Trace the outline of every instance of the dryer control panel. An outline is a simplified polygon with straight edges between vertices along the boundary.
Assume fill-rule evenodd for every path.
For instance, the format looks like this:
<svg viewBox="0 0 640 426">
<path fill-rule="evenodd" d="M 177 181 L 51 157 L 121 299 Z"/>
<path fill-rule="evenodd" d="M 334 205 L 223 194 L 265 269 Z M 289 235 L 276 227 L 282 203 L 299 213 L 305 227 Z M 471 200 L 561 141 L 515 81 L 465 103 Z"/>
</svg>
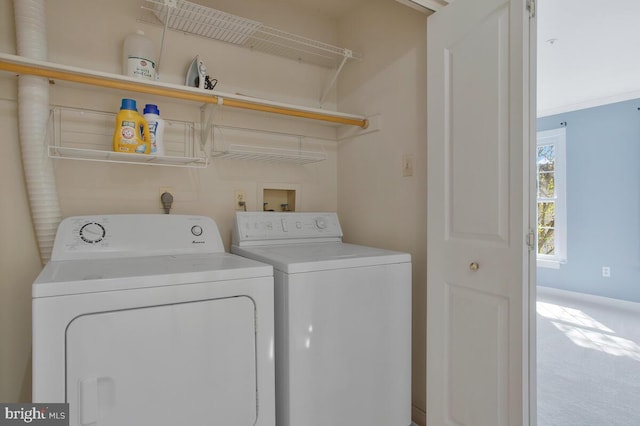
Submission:
<svg viewBox="0 0 640 426">
<path fill-rule="evenodd" d="M 51 260 L 65 260 L 99 258 L 133 257 L 140 256 L 190 254 L 191 253 L 211 253 L 224 252 L 224 247 L 216 224 L 211 218 L 200 216 L 149 214 L 131 214 L 129 215 L 102 215 L 69 217 L 62 221 L 56 234 Z"/>
<path fill-rule="evenodd" d="M 282 244 L 297 242 L 341 241 L 343 235 L 336 212 L 307 213 L 295 212 L 237 212 L 233 238 L 233 244 L 240 246 Z"/>
</svg>

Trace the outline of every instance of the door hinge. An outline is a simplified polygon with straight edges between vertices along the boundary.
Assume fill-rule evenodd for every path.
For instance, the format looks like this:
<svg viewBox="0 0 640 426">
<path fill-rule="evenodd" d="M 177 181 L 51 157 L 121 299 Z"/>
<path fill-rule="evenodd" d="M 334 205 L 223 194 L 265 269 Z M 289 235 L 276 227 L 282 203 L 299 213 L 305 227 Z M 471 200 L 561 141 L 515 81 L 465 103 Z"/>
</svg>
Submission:
<svg viewBox="0 0 640 426">
<path fill-rule="evenodd" d="M 526 7 L 529 13 L 529 15 L 531 19 L 536 17 L 536 0 L 527 0 L 526 5 Z"/>
<path fill-rule="evenodd" d="M 534 250 L 535 248 L 536 242 L 535 235 L 534 231 L 530 230 L 527 234 L 526 239 L 526 243 L 530 251 Z"/>
</svg>

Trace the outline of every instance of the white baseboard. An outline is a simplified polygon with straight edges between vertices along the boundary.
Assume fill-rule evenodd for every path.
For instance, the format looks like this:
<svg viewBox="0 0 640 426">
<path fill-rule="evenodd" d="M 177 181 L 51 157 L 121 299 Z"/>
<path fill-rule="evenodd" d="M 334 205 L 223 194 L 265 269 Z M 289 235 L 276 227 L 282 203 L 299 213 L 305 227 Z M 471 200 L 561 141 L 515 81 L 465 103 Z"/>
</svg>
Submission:
<svg viewBox="0 0 640 426">
<path fill-rule="evenodd" d="M 537 287 L 537 293 L 543 296 L 545 295 L 569 298 L 591 303 L 599 304 L 602 305 L 617 309 L 621 309 L 640 313 L 640 303 L 618 299 L 611 298 L 589 294 L 565 290 L 539 285 Z"/>
</svg>

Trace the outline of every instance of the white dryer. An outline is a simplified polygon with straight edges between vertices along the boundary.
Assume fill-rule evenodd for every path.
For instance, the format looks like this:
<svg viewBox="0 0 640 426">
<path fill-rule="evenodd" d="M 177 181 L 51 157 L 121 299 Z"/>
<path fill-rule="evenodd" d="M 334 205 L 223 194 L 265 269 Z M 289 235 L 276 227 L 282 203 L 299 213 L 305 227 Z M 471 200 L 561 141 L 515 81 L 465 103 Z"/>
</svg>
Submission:
<svg viewBox="0 0 640 426">
<path fill-rule="evenodd" d="M 285 213 L 241 212 L 236 215 L 232 252 L 274 266 L 275 297 L 276 379 L 276 422 L 278 426 L 409 426 L 411 422 L 411 263 L 410 254 L 343 243 L 341 228 L 336 213 Z"/>
<path fill-rule="evenodd" d="M 273 314 L 273 278 L 271 266 L 224 252 L 218 229 L 213 220 L 199 216 L 159 215 L 106 215 L 67 218 L 58 227 L 51 259 L 33 285 L 33 401 L 45 403 L 68 402 L 70 409 L 70 425 L 105 426 L 142 425 L 164 426 L 187 425 L 268 426 L 275 425 Z"/>
</svg>

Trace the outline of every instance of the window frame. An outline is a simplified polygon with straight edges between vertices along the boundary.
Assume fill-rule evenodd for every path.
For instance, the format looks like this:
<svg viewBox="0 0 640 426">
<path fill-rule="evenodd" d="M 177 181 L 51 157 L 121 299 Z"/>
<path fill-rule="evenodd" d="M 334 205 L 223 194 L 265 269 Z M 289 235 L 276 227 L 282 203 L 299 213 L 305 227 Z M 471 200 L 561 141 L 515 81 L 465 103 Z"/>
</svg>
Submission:
<svg viewBox="0 0 640 426">
<path fill-rule="evenodd" d="M 561 264 L 567 263 L 567 210 L 566 195 L 567 191 L 566 168 L 566 127 L 556 128 L 537 132 L 536 145 L 536 250 L 537 267 L 559 269 Z M 554 255 L 538 254 L 538 219 L 537 217 L 538 205 L 542 200 L 553 200 L 555 204 L 554 209 Z M 538 165 L 538 147 L 545 145 L 553 145 L 555 154 L 554 175 L 554 198 L 538 198 L 538 180 L 539 176 Z"/>
</svg>

